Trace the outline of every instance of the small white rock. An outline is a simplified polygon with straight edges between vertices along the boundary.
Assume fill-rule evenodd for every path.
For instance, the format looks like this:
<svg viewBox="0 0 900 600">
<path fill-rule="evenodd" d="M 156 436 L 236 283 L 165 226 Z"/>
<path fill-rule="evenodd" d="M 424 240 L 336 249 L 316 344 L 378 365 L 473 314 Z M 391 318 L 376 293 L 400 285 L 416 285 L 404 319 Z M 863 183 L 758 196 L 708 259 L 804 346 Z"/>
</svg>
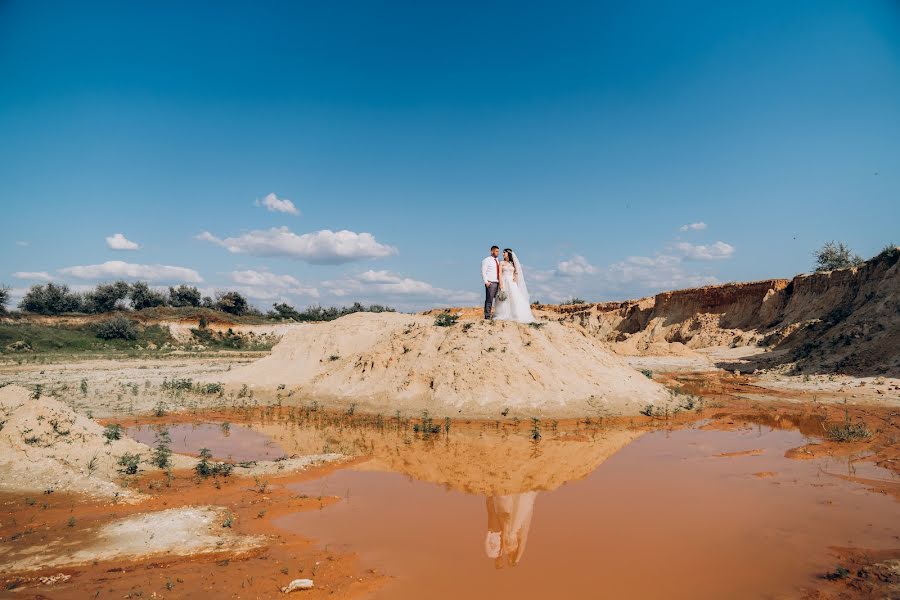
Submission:
<svg viewBox="0 0 900 600">
<path fill-rule="evenodd" d="M 312 589 L 314 585 L 313 580 L 309 579 L 296 579 L 292 581 L 286 586 L 281 589 L 282 593 L 288 593 L 299 590 L 303 590 Z"/>
</svg>

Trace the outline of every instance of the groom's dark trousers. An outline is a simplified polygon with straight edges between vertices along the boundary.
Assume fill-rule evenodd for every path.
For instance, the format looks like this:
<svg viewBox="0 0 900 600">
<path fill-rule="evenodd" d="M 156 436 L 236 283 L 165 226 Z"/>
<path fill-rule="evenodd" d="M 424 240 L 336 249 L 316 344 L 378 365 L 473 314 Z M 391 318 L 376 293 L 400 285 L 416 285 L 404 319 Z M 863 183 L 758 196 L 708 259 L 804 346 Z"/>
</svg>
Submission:
<svg viewBox="0 0 900 600">
<path fill-rule="evenodd" d="M 484 318 L 487 319 L 491 318 L 491 310 L 499 288 L 499 283 L 494 282 L 484 287 L 486 291 L 484 309 Z"/>
</svg>

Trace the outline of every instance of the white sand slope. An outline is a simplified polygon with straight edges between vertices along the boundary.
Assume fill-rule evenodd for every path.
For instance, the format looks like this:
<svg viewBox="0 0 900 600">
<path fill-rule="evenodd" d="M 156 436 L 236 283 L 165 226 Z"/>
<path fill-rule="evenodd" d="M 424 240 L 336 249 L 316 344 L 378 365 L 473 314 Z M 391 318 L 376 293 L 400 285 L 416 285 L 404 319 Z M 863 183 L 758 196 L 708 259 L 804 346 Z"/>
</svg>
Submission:
<svg viewBox="0 0 900 600">
<path fill-rule="evenodd" d="M 427 409 L 433 416 L 496 417 L 506 408 L 510 415 L 546 417 L 637 414 L 640 408 L 669 400 L 666 390 L 630 367 L 604 347 L 602 343 L 578 329 L 549 322 L 538 327 L 506 322 L 461 322 L 449 327 L 437 327 L 432 316 L 358 313 L 327 323 L 296 327 L 289 331 L 269 356 L 227 374 L 226 383 L 245 384 L 258 391 L 272 391 L 282 384 L 295 393 L 291 397 L 343 404 L 355 403 L 362 409 L 390 414 L 397 410 L 412 415 Z"/>
</svg>

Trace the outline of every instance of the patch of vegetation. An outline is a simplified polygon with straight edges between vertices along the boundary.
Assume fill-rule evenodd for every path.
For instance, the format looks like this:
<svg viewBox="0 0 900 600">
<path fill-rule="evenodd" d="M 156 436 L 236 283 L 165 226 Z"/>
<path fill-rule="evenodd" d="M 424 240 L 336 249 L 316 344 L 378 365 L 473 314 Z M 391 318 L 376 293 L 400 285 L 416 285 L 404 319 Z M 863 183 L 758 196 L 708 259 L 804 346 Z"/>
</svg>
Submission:
<svg viewBox="0 0 900 600">
<path fill-rule="evenodd" d="M 531 419 L 531 427 L 530 436 L 532 440 L 536 442 L 541 440 L 542 436 L 540 426 L 540 419 L 533 417 Z"/>
<path fill-rule="evenodd" d="M 422 415 L 421 422 L 413 425 L 413 429 L 414 433 L 421 433 L 423 440 L 441 432 L 441 426 L 437 424 L 436 425 L 426 409 Z"/>
<path fill-rule="evenodd" d="M 6 305 L 8 304 L 10 295 L 10 287 L 5 285 L 0 285 L 0 314 L 5 313 L 6 311 Z"/>
<path fill-rule="evenodd" d="M 896 244 L 890 243 L 884 247 L 880 253 L 875 258 L 875 260 L 882 261 L 886 261 L 891 265 L 895 264 L 900 258 L 900 248 Z"/>
<path fill-rule="evenodd" d="M 264 350 L 271 349 L 273 343 L 266 338 L 259 338 L 252 334 L 243 334 L 235 332 L 232 328 L 228 328 L 225 332 L 219 332 L 203 326 L 203 321 L 200 328 L 191 328 L 191 333 L 196 340 L 207 348 L 220 349 L 255 350 Z"/>
<path fill-rule="evenodd" d="M 167 327 L 161 327 L 157 325 L 147 326 L 136 329 L 136 338 L 131 340 L 118 338 L 102 339 L 97 336 L 97 327 L 91 324 L 77 325 L 51 325 L 27 323 L 6 322 L 0 324 L 0 351 L 5 353 L 15 351 L 6 347 L 21 342 L 30 349 L 29 354 L 93 352 L 103 353 L 114 352 L 123 352 L 134 353 L 136 344 L 145 346 L 152 343 L 158 347 L 174 341 Z"/>
<path fill-rule="evenodd" d="M 840 565 L 838 565 L 835 570 L 830 572 L 825 575 L 825 578 L 831 581 L 846 579 L 850 576 L 850 571 L 846 568 Z"/>
<path fill-rule="evenodd" d="M 813 254 L 816 260 L 816 271 L 822 272 L 853 267 L 861 265 L 864 261 L 859 255 L 852 253 L 849 247 L 842 242 L 829 241 Z"/>
<path fill-rule="evenodd" d="M 118 464 L 121 468 L 119 471 L 127 475 L 133 475 L 137 473 L 139 467 L 141 456 L 140 454 L 124 453 L 118 460 Z"/>
<path fill-rule="evenodd" d="M 440 327 L 448 327 L 452 326 L 456 324 L 460 316 L 447 312 L 443 312 L 438 314 L 435 318 L 434 325 Z"/>
<path fill-rule="evenodd" d="M 47 283 L 46 285 L 35 285 L 28 290 L 19 305 L 20 310 L 34 313 L 48 315 L 55 315 L 72 312 L 79 312 L 82 308 L 82 299 L 78 294 L 71 292 L 68 286 L 64 284 Z"/>
<path fill-rule="evenodd" d="M 176 288 L 171 286 L 169 289 L 169 306 L 176 307 L 200 307 L 201 303 L 201 294 L 198 288 L 182 284 Z"/>
<path fill-rule="evenodd" d="M 161 469 L 165 469 L 171 465 L 171 458 L 172 452 L 170 448 L 171 438 L 167 429 L 162 429 L 156 434 L 155 446 L 151 458 L 151 463 Z"/>
<path fill-rule="evenodd" d="M 863 441 L 872 437 L 872 433 L 864 422 L 860 421 L 855 423 L 851 421 L 849 414 L 849 410 L 845 409 L 845 418 L 844 423 L 828 426 L 826 430 L 827 438 L 832 441 L 843 442 Z"/>
<path fill-rule="evenodd" d="M 587 304 L 586 300 L 583 299 L 579 297 L 574 297 L 569 300 L 562 303 L 565 305 L 574 305 Z"/>
<path fill-rule="evenodd" d="M 248 312 L 249 304 L 245 297 L 239 293 L 234 291 L 230 291 L 217 294 L 215 302 L 215 308 L 226 313 L 236 315 L 242 315 Z"/>
<path fill-rule="evenodd" d="M 194 389 L 197 393 L 211 395 L 222 395 L 224 392 L 224 385 L 221 383 L 209 383 L 203 384 L 197 383 Z"/>
<path fill-rule="evenodd" d="M 538 329 L 538 330 L 542 328 L 546 325 L 546 323 L 540 322 L 532 322 L 528 324 L 528 326 L 534 329 Z"/>
<path fill-rule="evenodd" d="M 367 306 L 355 301 L 350 307 L 330 307 L 312 306 L 302 311 L 298 311 L 292 306 L 285 303 L 279 303 L 273 304 L 273 310 L 266 315 L 271 319 L 280 320 L 290 320 L 300 322 L 308 322 L 331 321 L 346 315 L 361 312 L 381 313 L 386 312 L 396 312 L 393 308 L 377 304 Z"/>
<path fill-rule="evenodd" d="M 119 424 L 110 424 L 105 426 L 103 434 L 107 441 L 107 443 L 111 443 L 113 441 L 120 440 L 122 436 L 122 426 Z"/>
<path fill-rule="evenodd" d="M 141 310 L 161 306 L 167 306 L 168 300 L 164 293 L 154 290 L 145 282 L 136 282 L 131 285 L 129 292 L 129 296 L 131 300 L 131 305 L 134 310 Z"/>
<path fill-rule="evenodd" d="M 200 448 L 200 460 L 195 467 L 195 471 L 198 476 L 202 478 L 206 478 L 211 477 L 215 478 L 219 476 L 226 477 L 230 475 L 233 469 L 233 465 L 226 463 L 211 462 L 212 455 L 210 450 L 206 448 Z"/>
<path fill-rule="evenodd" d="M 654 378 L 653 377 L 653 373 L 652 370 L 648 369 L 641 369 L 641 373 L 646 377 L 650 379 Z"/>
<path fill-rule="evenodd" d="M 138 328 L 135 322 L 123 316 L 116 316 L 100 323 L 96 327 L 96 337 L 108 340 L 114 339 L 133 340 L 137 339 L 138 333 Z"/>
<path fill-rule="evenodd" d="M 162 382 L 161 387 L 163 390 L 172 392 L 183 391 L 190 391 L 193 387 L 193 380 L 190 378 L 174 378 L 172 379 L 166 379 Z"/>
</svg>

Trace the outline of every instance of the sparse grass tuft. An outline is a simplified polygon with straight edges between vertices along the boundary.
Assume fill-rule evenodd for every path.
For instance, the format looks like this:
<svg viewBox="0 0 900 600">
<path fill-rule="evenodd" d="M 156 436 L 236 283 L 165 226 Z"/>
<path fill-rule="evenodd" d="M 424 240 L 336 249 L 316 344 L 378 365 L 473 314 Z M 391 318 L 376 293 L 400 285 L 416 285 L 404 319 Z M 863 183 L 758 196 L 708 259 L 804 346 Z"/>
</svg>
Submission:
<svg viewBox="0 0 900 600">
<path fill-rule="evenodd" d="M 107 443 L 111 443 L 113 441 L 120 440 L 122 436 L 122 426 L 119 424 L 108 424 L 104 429 L 103 434 L 107 441 Z"/>
<path fill-rule="evenodd" d="M 845 421 L 840 424 L 828 426 L 826 430 L 827 438 L 832 441 L 841 442 L 847 442 L 867 440 L 872 437 L 872 433 L 863 421 L 853 423 L 850 418 L 849 411 L 845 408 Z"/>
</svg>

